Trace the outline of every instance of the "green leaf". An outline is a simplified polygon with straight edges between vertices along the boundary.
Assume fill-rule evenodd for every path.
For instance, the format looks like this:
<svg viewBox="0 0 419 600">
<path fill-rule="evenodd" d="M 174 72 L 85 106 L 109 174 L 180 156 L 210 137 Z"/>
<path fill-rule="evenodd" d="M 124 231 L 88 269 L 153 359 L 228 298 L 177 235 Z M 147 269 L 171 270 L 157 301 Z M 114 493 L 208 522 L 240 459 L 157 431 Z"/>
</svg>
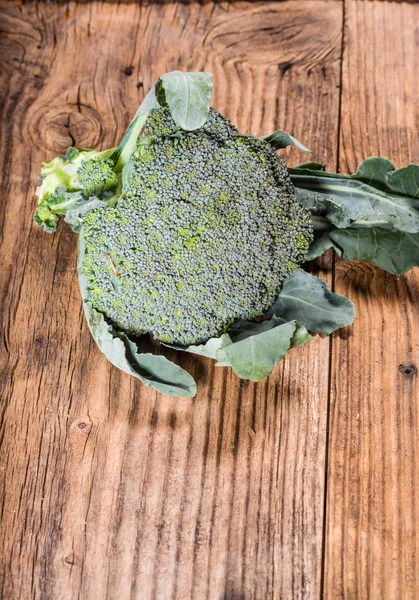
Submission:
<svg viewBox="0 0 419 600">
<path fill-rule="evenodd" d="M 269 375 L 272 371 L 276 363 L 284 358 L 288 349 L 291 347 L 291 343 L 296 329 L 296 321 L 279 325 L 272 327 L 266 328 L 260 333 L 240 338 L 234 343 L 219 349 L 217 353 L 218 359 L 224 363 L 230 364 L 236 374 L 241 378 L 253 381 L 259 381 Z"/>
<path fill-rule="evenodd" d="M 319 171 L 316 164 L 307 163 L 290 170 L 292 180 L 295 186 L 297 200 L 311 212 L 315 238 L 311 245 L 306 260 L 315 258 L 331 247 L 343 258 L 353 260 L 365 260 L 394 274 L 402 274 L 418 263 L 419 213 L 418 189 L 419 183 L 419 166 L 411 165 L 395 170 L 393 163 L 386 159 L 375 157 L 370 157 L 361 163 L 354 175 L 341 175 Z"/>
<path fill-rule="evenodd" d="M 366 261 L 383 269 L 390 273 L 398 275 L 405 273 L 414 266 L 419 266 L 419 234 L 408 234 L 396 231 L 392 231 L 368 229 L 351 229 L 343 230 L 335 229 L 322 235 L 311 244 L 307 258 L 309 260 L 321 255 L 327 249 L 333 247 L 339 256 L 347 260 L 359 260 Z"/>
<path fill-rule="evenodd" d="M 196 384 L 191 376 L 187 372 L 164 357 L 151 354 L 139 354 L 137 347 L 126 335 L 116 331 L 106 321 L 103 315 L 94 309 L 89 302 L 84 301 L 85 314 L 93 339 L 101 351 L 112 364 L 121 370 L 141 380 L 143 384 L 167 395 L 185 397 L 193 397 L 197 393 Z"/>
<path fill-rule="evenodd" d="M 313 215 L 323 217 L 339 228 L 358 227 L 381 228 L 387 224 L 400 231 L 407 233 L 419 233 L 419 201 L 415 198 L 419 197 L 419 166 L 413 165 L 395 170 L 393 164 L 385 158 L 371 157 L 362 162 L 354 175 L 342 175 L 319 170 L 317 163 L 308 163 L 289 169 L 292 181 L 295 187 L 298 201 L 311 211 Z"/>
<path fill-rule="evenodd" d="M 48 197 L 47 204 L 53 213 L 59 216 L 63 216 L 70 210 L 80 207 L 85 201 L 83 195 L 79 192 L 67 192 L 65 187 L 59 187 L 53 194 Z"/>
<path fill-rule="evenodd" d="M 134 121 L 136 117 L 147 115 L 151 110 L 160 108 L 161 104 L 159 103 L 156 91 L 161 87 L 161 79 L 159 78 L 152 88 L 148 92 L 143 101 L 137 110 L 136 114 L 134 115 Z"/>
<path fill-rule="evenodd" d="M 112 364 L 123 371 L 141 380 L 143 384 L 167 395 L 186 397 L 193 397 L 197 390 L 195 381 L 190 374 L 164 357 L 147 353 L 139 353 L 136 344 L 125 334 L 117 331 L 107 322 L 102 314 L 94 309 L 88 299 L 86 279 L 82 269 L 85 249 L 85 244 L 82 231 L 79 240 L 79 249 L 78 268 L 79 280 L 85 314 L 90 331 L 96 344 Z"/>
<path fill-rule="evenodd" d="M 309 189 L 294 188 L 297 201 L 303 206 L 308 209 L 313 216 L 318 217 L 323 217 L 329 224 L 331 223 L 336 226 L 344 227 L 349 226 L 350 222 L 349 216 L 344 207 L 331 197 L 320 192 Z"/>
<path fill-rule="evenodd" d="M 308 153 L 312 152 L 300 142 L 290 135 L 285 132 L 279 130 L 274 133 L 260 138 L 258 138 L 265 141 L 271 145 L 276 149 L 282 149 L 290 145 L 295 145 L 301 152 Z"/>
<path fill-rule="evenodd" d="M 310 335 L 306 328 L 298 323 L 296 323 L 296 328 L 293 336 L 291 340 L 291 348 L 294 348 L 304 344 L 313 340 L 315 338 Z M 284 319 L 276 317 L 272 317 L 279 323 L 287 323 Z"/>
<path fill-rule="evenodd" d="M 323 281 L 299 269 L 289 276 L 284 283 L 281 292 L 268 312 L 268 316 L 276 316 L 286 321 L 297 321 L 309 331 L 320 333 L 331 333 L 335 330 L 353 323 L 355 316 L 355 309 L 349 298 L 330 292 Z"/>
<path fill-rule="evenodd" d="M 287 169 L 291 172 L 295 172 L 297 174 L 306 174 L 310 175 L 314 171 L 325 171 L 324 165 L 320 163 L 309 161 L 310 162 L 301 163 Z"/>
<path fill-rule="evenodd" d="M 249 337 L 263 333 L 277 326 L 282 323 L 275 317 L 270 319 L 266 319 L 260 322 L 242 320 L 234 324 L 228 331 L 228 333 L 233 343 L 237 343 L 248 338 Z"/>
<path fill-rule="evenodd" d="M 372 186 L 385 190 L 387 187 L 388 172 L 395 170 L 394 164 L 390 161 L 384 158 L 374 157 L 369 157 L 359 165 L 355 174 L 353 177 L 363 181 Z"/>
<path fill-rule="evenodd" d="M 183 350 L 193 354 L 195 354 L 210 358 L 217 359 L 217 354 L 220 349 L 228 345 L 232 344 L 231 337 L 227 334 L 223 334 L 219 337 L 211 338 L 204 344 L 196 345 L 191 345 L 187 347 L 178 347 L 169 345 L 169 347 L 179 350 Z"/>
<path fill-rule="evenodd" d="M 255 343 L 259 347 L 261 355 L 256 362 L 256 358 L 252 358 L 254 366 L 253 369 L 254 377 L 264 377 L 273 369 L 272 360 L 273 360 L 271 351 L 269 350 L 267 356 L 265 341 L 269 339 L 265 336 L 260 340 L 260 336 L 265 334 L 265 333 L 286 323 L 283 319 L 275 317 L 258 323 L 251 321 L 241 321 L 235 324 L 229 329 L 228 333 L 224 334 L 219 337 L 210 339 L 204 344 L 186 347 L 182 347 L 165 344 L 177 350 L 182 350 L 214 359 L 218 361 L 216 366 L 232 366 L 239 376 L 240 368 L 235 358 L 237 350 L 229 347 L 239 344 L 252 338 L 252 342 L 238 347 L 238 353 L 242 352 L 243 348 L 247 349 L 255 346 Z M 290 347 L 296 347 L 314 339 L 301 324 L 294 323 L 294 332 L 290 340 Z M 266 372 L 266 365 L 270 366 Z M 230 357 L 233 357 L 233 362 L 230 361 Z M 279 360 L 283 357 L 281 353 Z"/>
<path fill-rule="evenodd" d="M 33 217 L 34 221 L 38 226 L 42 226 L 45 232 L 52 233 L 56 231 L 59 218 L 58 216 L 51 212 L 46 202 L 44 202 L 38 206 L 35 213 Z"/>
<path fill-rule="evenodd" d="M 318 235 L 315 234 L 314 239 L 309 248 L 306 258 L 307 261 L 314 260 L 322 255 L 331 248 L 334 248 L 334 245 L 329 235 L 329 231 L 325 233 L 321 233 Z"/>
<path fill-rule="evenodd" d="M 172 116 L 177 125 L 183 129 L 189 131 L 197 129 L 203 125 L 207 120 L 213 84 L 212 74 L 204 72 L 190 73 L 186 73 L 179 71 L 174 71 L 161 77 L 161 83 L 164 89 L 165 95 L 165 99 L 169 107 Z"/>
<path fill-rule="evenodd" d="M 34 220 L 37 225 L 43 226 L 45 231 L 50 232 L 55 232 L 60 217 L 66 215 L 67 212 L 79 208 L 85 201 L 80 192 L 67 192 L 65 186 L 60 186 L 52 193 L 46 195 L 44 200 L 39 204 L 34 215 Z"/>
<path fill-rule="evenodd" d="M 131 179 L 132 175 L 133 167 L 133 162 L 129 161 L 123 168 L 122 173 L 122 188 L 123 190 L 127 188 Z"/>
<path fill-rule="evenodd" d="M 351 177 L 365 181 L 369 184 L 389 192 L 393 192 L 401 195 L 415 198 L 419 198 L 419 165 L 411 164 L 403 168 L 396 169 L 391 161 L 378 157 L 370 157 L 363 161 L 359 166 L 355 174 Z"/>
<path fill-rule="evenodd" d="M 396 230 L 412 233 L 419 233 L 419 213 L 417 200 L 410 198 L 388 193 L 377 189 L 355 179 L 339 178 L 330 178 L 302 176 L 293 176 L 292 180 L 296 188 L 296 194 L 298 201 L 315 214 L 319 214 L 325 217 L 337 227 L 342 228 L 348 227 L 355 223 L 364 222 L 376 227 L 386 223 L 391 224 Z"/>
<path fill-rule="evenodd" d="M 419 165 L 412 164 L 405 167 L 401 168 L 389 173 L 387 182 L 389 189 L 397 193 L 407 195 L 415 198 L 419 198 Z"/>
</svg>

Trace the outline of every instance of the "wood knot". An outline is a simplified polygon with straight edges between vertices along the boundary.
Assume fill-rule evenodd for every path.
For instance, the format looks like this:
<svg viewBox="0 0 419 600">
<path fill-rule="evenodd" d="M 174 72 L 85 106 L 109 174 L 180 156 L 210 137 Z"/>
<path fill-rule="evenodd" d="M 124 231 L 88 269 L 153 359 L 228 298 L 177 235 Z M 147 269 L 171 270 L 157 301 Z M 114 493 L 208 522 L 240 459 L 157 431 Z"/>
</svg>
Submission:
<svg viewBox="0 0 419 600">
<path fill-rule="evenodd" d="M 73 552 L 70 552 L 70 553 L 64 556 L 63 558 L 63 562 L 67 565 L 71 566 L 75 564 L 75 556 Z"/>
<path fill-rule="evenodd" d="M 292 68 L 293 64 L 292 62 L 283 62 L 278 65 L 281 77 L 283 77 L 287 71 L 288 71 Z"/>
<path fill-rule="evenodd" d="M 35 343 L 36 347 L 41 348 L 45 348 L 48 346 L 49 342 L 48 338 L 40 336 L 37 336 L 34 341 L 35 341 Z"/>
<path fill-rule="evenodd" d="M 92 423 L 90 419 L 87 417 L 81 417 L 73 422 L 71 428 L 76 432 L 81 435 L 86 436 L 90 433 L 92 427 Z"/>
<path fill-rule="evenodd" d="M 123 69 L 123 73 L 127 76 L 131 76 L 133 74 L 134 70 L 133 66 L 128 66 Z"/>
<path fill-rule="evenodd" d="M 67 147 L 74 146 L 94 148 L 99 145 L 102 135 L 103 126 L 101 116 L 91 107 L 80 103 L 74 104 L 49 104 L 45 102 L 33 104 L 25 117 L 26 130 L 30 138 L 27 143 L 34 147 L 45 149 L 55 154 L 62 154 Z"/>
<path fill-rule="evenodd" d="M 417 367 L 414 365 L 405 365 L 401 364 L 400 366 L 399 364 L 399 371 L 408 379 L 410 379 L 414 377 L 417 373 Z"/>
</svg>

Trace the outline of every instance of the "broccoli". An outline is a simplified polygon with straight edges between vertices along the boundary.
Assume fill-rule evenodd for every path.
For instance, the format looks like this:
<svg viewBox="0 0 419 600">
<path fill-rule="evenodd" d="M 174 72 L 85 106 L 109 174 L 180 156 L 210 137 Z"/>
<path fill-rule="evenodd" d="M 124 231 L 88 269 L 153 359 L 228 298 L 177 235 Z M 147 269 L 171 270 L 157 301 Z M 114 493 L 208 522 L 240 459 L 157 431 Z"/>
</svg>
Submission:
<svg viewBox="0 0 419 600">
<path fill-rule="evenodd" d="M 113 169 L 115 165 L 112 160 L 108 158 L 97 157 L 87 161 L 83 161 L 77 173 L 76 187 L 82 191 L 84 197 L 88 198 L 93 195 L 99 195 L 103 193 L 115 191 L 118 186 L 118 178 Z"/>
<path fill-rule="evenodd" d="M 192 132 L 180 130 L 167 107 L 151 110 L 136 151 L 131 158 L 129 181 L 116 206 L 95 209 L 86 215 L 84 228 L 85 254 L 83 270 L 88 282 L 89 298 L 94 308 L 101 312 L 118 328 L 130 334 L 150 333 L 163 342 L 184 345 L 199 343 L 222 332 L 234 321 L 258 316 L 271 306 L 285 280 L 304 260 L 313 236 L 309 213 L 295 201 L 294 190 L 284 163 L 267 142 L 242 134 L 214 109 L 210 110 L 206 124 Z"/>
<path fill-rule="evenodd" d="M 419 264 L 418 165 L 397 168 L 387 159 L 372 156 L 361 163 L 354 174 L 327 173 L 320 163 L 308 162 L 288 168 L 275 152 L 292 144 L 303 152 L 311 152 L 296 139 L 281 130 L 260 138 L 241 134 L 230 122 L 210 106 L 212 74 L 173 72 L 162 75 L 145 97 L 117 148 L 101 151 L 73 148 L 42 167 L 35 221 L 47 231 L 54 231 L 61 216 L 79 236 L 78 274 L 86 320 L 95 342 L 111 363 L 162 393 L 191 397 L 196 394 L 196 383 L 188 373 L 161 354 L 142 353 L 137 347 L 136 336 L 147 333 L 170 347 L 215 359 L 218 365 L 230 366 L 239 377 L 257 382 L 270 374 L 276 362 L 283 359 L 289 349 L 312 340 L 312 333 L 329 333 L 352 323 L 356 312 L 350 299 L 330 292 L 324 282 L 298 268 L 306 260 L 314 259 L 330 248 L 345 259 L 365 260 L 397 275 Z"/>
<path fill-rule="evenodd" d="M 87 200 L 93 196 L 109 200 L 117 190 L 121 176 L 115 172 L 115 160 L 109 157 L 114 154 L 114 149 L 101 152 L 70 147 L 64 156 L 55 158 L 49 163 L 44 164 L 41 173 L 40 186 L 37 190 L 38 200 L 38 206 L 34 216 L 35 222 L 39 225 L 43 225 L 46 231 L 55 231 L 60 217 L 66 215 L 69 211 L 82 205 Z"/>
</svg>

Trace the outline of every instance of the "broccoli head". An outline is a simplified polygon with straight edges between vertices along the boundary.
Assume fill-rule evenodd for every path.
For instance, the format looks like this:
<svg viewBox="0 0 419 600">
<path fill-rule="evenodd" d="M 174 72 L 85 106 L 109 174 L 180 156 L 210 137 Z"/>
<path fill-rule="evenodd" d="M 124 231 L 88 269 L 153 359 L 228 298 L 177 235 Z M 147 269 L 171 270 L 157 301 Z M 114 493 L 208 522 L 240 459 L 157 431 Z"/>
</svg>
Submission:
<svg viewBox="0 0 419 600">
<path fill-rule="evenodd" d="M 285 165 L 268 143 L 253 137 L 243 135 L 226 119 L 211 108 L 206 124 L 191 132 L 178 129 L 167 107 L 151 111 L 130 163 L 123 192 L 115 206 L 95 209 L 86 214 L 83 229 L 85 251 L 83 269 L 88 285 L 89 299 L 94 307 L 105 315 L 116 327 L 133 334 L 150 333 L 162 342 L 183 345 L 199 343 L 225 330 L 232 322 L 260 315 L 272 305 L 286 277 L 304 261 L 312 236 L 309 214 L 295 199 L 294 190 Z"/>
</svg>

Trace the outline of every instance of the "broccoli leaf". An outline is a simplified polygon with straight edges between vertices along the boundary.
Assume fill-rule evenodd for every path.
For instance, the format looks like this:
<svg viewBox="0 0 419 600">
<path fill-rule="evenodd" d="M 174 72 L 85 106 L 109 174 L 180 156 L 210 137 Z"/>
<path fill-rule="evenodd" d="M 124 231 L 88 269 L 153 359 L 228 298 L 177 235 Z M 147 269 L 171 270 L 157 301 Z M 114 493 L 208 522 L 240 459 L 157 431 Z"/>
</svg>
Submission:
<svg viewBox="0 0 419 600">
<path fill-rule="evenodd" d="M 410 196 L 415 198 L 419 198 L 419 165 L 411 164 L 407 166 L 388 173 L 387 181 L 387 185 L 390 190 L 401 194 Z"/>
<path fill-rule="evenodd" d="M 276 149 L 281 149 L 285 148 L 290 145 L 295 145 L 301 152 L 308 153 L 312 152 L 300 142 L 290 135 L 285 132 L 279 130 L 274 133 L 260 138 L 259 139 L 263 140 L 270 144 Z"/>
<path fill-rule="evenodd" d="M 383 190 L 415 198 L 419 198 L 419 166 L 412 164 L 396 170 L 392 162 L 386 159 L 378 157 L 369 157 L 360 164 L 356 172 L 352 177 L 364 181 L 369 184 Z"/>
<path fill-rule="evenodd" d="M 199 128 L 204 124 L 208 117 L 210 100 L 213 84 L 212 74 L 207 72 L 187 73 L 179 71 L 175 71 L 161 76 L 161 84 L 164 90 L 164 97 L 174 120 L 182 129 L 190 131 Z"/>
<path fill-rule="evenodd" d="M 298 201 L 312 213 L 315 238 L 310 247 L 307 259 L 311 260 L 330 248 L 334 248 L 339 255 L 348 260 L 365 260 L 393 274 L 402 274 L 419 263 L 419 165 L 411 165 L 397 170 L 388 159 L 370 157 L 361 163 L 354 175 L 343 175 L 331 173 L 322 170 L 322 166 L 316 163 L 304 163 L 290 170 Z"/>
<path fill-rule="evenodd" d="M 352 324 L 355 317 L 355 309 L 350 299 L 340 295 L 330 292 L 323 281 L 299 269 L 285 280 L 281 292 L 268 312 L 268 316 L 277 316 L 286 321 L 291 321 L 295 320 L 309 331 L 329 334 L 339 328 Z"/>
<path fill-rule="evenodd" d="M 380 157 L 369 157 L 359 165 L 355 174 L 339 174 L 325 171 L 324 167 L 321 163 L 310 162 L 302 163 L 290 168 L 289 169 L 292 179 L 296 176 L 306 175 L 309 176 L 316 176 L 324 178 L 353 179 L 357 179 L 366 183 L 373 187 L 385 191 L 393 192 L 404 196 L 419 197 L 419 165 L 411 164 L 403 168 L 396 169 L 392 162 L 387 159 Z"/>
<path fill-rule="evenodd" d="M 132 176 L 133 167 L 133 163 L 130 161 L 123 167 L 122 174 L 122 189 L 125 190 L 128 186 Z"/>
<path fill-rule="evenodd" d="M 345 227 L 349 226 L 350 222 L 348 215 L 344 207 L 331 197 L 313 190 L 307 189 L 295 188 L 295 193 L 297 201 L 308 209 L 314 217 L 322 217 L 330 224 L 340 227 Z"/>
<path fill-rule="evenodd" d="M 217 358 L 222 362 L 222 366 L 229 364 L 240 378 L 248 379 L 252 381 L 259 381 L 269 375 L 272 371 L 276 363 L 284 358 L 288 350 L 291 346 L 292 341 L 297 325 L 295 321 L 284 323 L 280 320 L 276 324 L 275 321 L 269 322 L 269 326 L 265 326 L 261 332 L 256 334 L 241 337 L 234 343 L 220 348 L 217 353 Z"/>
<path fill-rule="evenodd" d="M 307 261 L 314 260 L 322 255 L 331 248 L 334 248 L 334 245 L 329 235 L 328 231 L 325 233 L 320 232 L 318 235 L 314 234 L 314 239 L 309 248 L 306 258 Z"/>
<path fill-rule="evenodd" d="M 385 190 L 387 186 L 388 173 L 394 170 L 395 168 L 394 164 L 390 161 L 388 159 L 375 157 L 369 157 L 361 163 L 358 167 L 354 177 L 372 186 Z"/>
<path fill-rule="evenodd" d="M 208 116 L 213 85 L 212 73 L 206 72 L 188 72 L 174 71 L 161 76 L 145 97 L 134 118 L 145 115 L 151 110 L 168 105 L 172 116 L 178 126 L 185 130 L 191 131 L 200 128 L 206 121 Z"/>
<path fill-rule="evenodd" d="M 80 206 L 84 203 L 85 200 L 80 192 L 67 192 L 65 187 L 59 187 L 53 194 L 48 197 L 47 203 L 49 207 L 57 216 L 61 216 L 65 215 L 68 210 L 71 210 Z"/>
<path fill-rule="evenodd" d="M 301 163 L 293 167 L 288 169 L 290 172 L 294 172 L 297 174 L 305 174 L 312 175 L 314 171 L 319 172 L 317 171 L 326 172 L 323 164 L 311 161 L 307 162 Z"/>
<path fill-rule="evenodd" d="M 410 234 L 401 232 L 376 229 L 351 229 L 342 230 L 335 229 L 316 237 L 310 247 L 307 259 L 311 260 L 321 255 L 329 248 L 334 248 L 338 255 L 347 260 L 361 260 L 366 261 L 383 269 L 390 273 L 397 275 L 405 273 L 414 266 L 419 266 L 419 234 Z"/>
<path fill-rule="evenodd" d="M 60 217 L 64 215 L 69 211 L 79 208 L 85 201 L 81 193 L 79 192 L 67 192 L 65 186 L 60 186 L 52 193 L 47 195 L 43 201 L 38 206 L 34 215 L 34 220 L 37 225 L 42 225 L 45 231 L 50 232 L 55 232 Z"/>
<path fill-rule="evenodd" d="M 187 372 L 164 357 L 151 354 L 139 354 L 137 347 L 125 334 L 115 331 L 112 326 L 107 323 L 103 315 L 94 309 L 89 302 L 84 301 L 85 313 L 89 328 L 95 342 L 101 351 L 113 365 L 125 372 L 141 380 L 143 384 L 167 395 L 186 397 L 193 397 L 197 393 L 196 384 L 191 376 Z"/>
<path fill-rule="evenodd" d="M 164 344 L 168 346 L 177 350 L 183 350 L 188 352 L 210 358 L 217 359 L 217 354 L 220 349 L 228 345 L 232 344 L 231 337 L 227 334 L 222 334 L 220 337 L 210 338 L 206 343 L 198 345 L 191 345 L 187 347 L 182 347 L 166 344 Z"/>
<path fill-rule="evenodd" d="M 147 115 L 149 111 L 160 108 L 161 105 L 158 99 L 158 91 L 161 86 L 161 79 L 159 78 L 146 95 L 143 101 L 139 107 L 134 117 L 133 121 L 139 116 Z"/>
<path fill-rule="evenodd" d="M 413 165 L 400 169 L 394 170 L 394 165 L 386 159 L 371 157 L 360 164 L 355 175 L 342 175 L 321 171 L 316 163 L 308 163 L 289 169 L 292 181 L 295 187 L 298 201 L 311 211 L 315 215 L 323 216 L 339 229 L 359 224 L 373 229 L 386 224 L 391 225 L 394 229 L 407 233 L 419 233 L 419 187 L 419 166 Z"/>
<path fill-rule="evenodd" d="M 78 270 L 80 286 L 86 319 L 93 338 L 99 348 L 113 365 L 125 372 L 141 380 L 144 385 L 151 387 L 164 394 L 185 397 L 191 397 L 195 396 L 197 389 L 195 381 L 190 374 L 164 357 L 158 355 L 138 353 L 138 349 L 135 343 L 131 341 L 127 335 L 117 331 L 108 323 L 100 312 L 96 311 L 88 300 L 87 285 L 82 269 L 84 257 L 84 240 L 82 232 L 79 238 L 79 247 Z"/>
<path fill-rule="evenodd" d="M 204 345 L 192 345 L 186 348 L 175 346 L 169 346 L 178 350 L 183 350 L 196 354 L 212 358 L 218 361 L 216 366 L 231 366 L 238 376 L 257 381 L 267 376 L 272 370 L 275 363 L 284 358 L 287 349 L 301 345 L 313 339 L 304 326 L 297 323 L 292 323 L 293 332 L 286 345 L 284 341 L 286 337 L 283 333 L 289 329 L 283 329 L 270 336 L 264 335 L 269 331 L 282 325 L 291 325 L 283 319 L 275 316 L 270 319 L 258 323 L 251 321 L 241 321 L 235 324 L 224 334 L 219 337 L 209 339 Z M 272 350 L 271 345 L 275 343 L 279 339 L 280 345 Z M 252 354 L 254 350 L 258 354 Z"/>
<path fill-rule="evenodd" d="M 59 217 L 51 211 L 46 202 L 41 204 L 37 207 L 36 211 L 33 216 L 33 219 L 37 226 L 42 226 L 45 232 L 52 233 L 56 231 Z"/>
<path fill-rule="evenodd" d="M 378 189 L 356 179 L 342 178 L 325 178 L 321 175 L 313 177 L 293 175 L 292 180 L 296 188 L 296 197 L 299 202 L 315 214 L 319 214 L 327 219 L 338 228 L 346 228 L 357 222 L 367 223 L 372 227 L 387 223 L 392 225 L 395 229 L 408 233 L 419 233 L 419 201 L 407 196 L 401 196 Z"/>
<path fill-rule="evenodd" d="M 291 348 L 294 348 L 304 344 L 315 339 L 309 333 L 306 328 L 298 323 L 296 323 L 296 328 L 293 336 L 291 340 Z M 287 323 L 284 319 L 276 317 L 272 317 L 279 323 Z"/>
</svg>

